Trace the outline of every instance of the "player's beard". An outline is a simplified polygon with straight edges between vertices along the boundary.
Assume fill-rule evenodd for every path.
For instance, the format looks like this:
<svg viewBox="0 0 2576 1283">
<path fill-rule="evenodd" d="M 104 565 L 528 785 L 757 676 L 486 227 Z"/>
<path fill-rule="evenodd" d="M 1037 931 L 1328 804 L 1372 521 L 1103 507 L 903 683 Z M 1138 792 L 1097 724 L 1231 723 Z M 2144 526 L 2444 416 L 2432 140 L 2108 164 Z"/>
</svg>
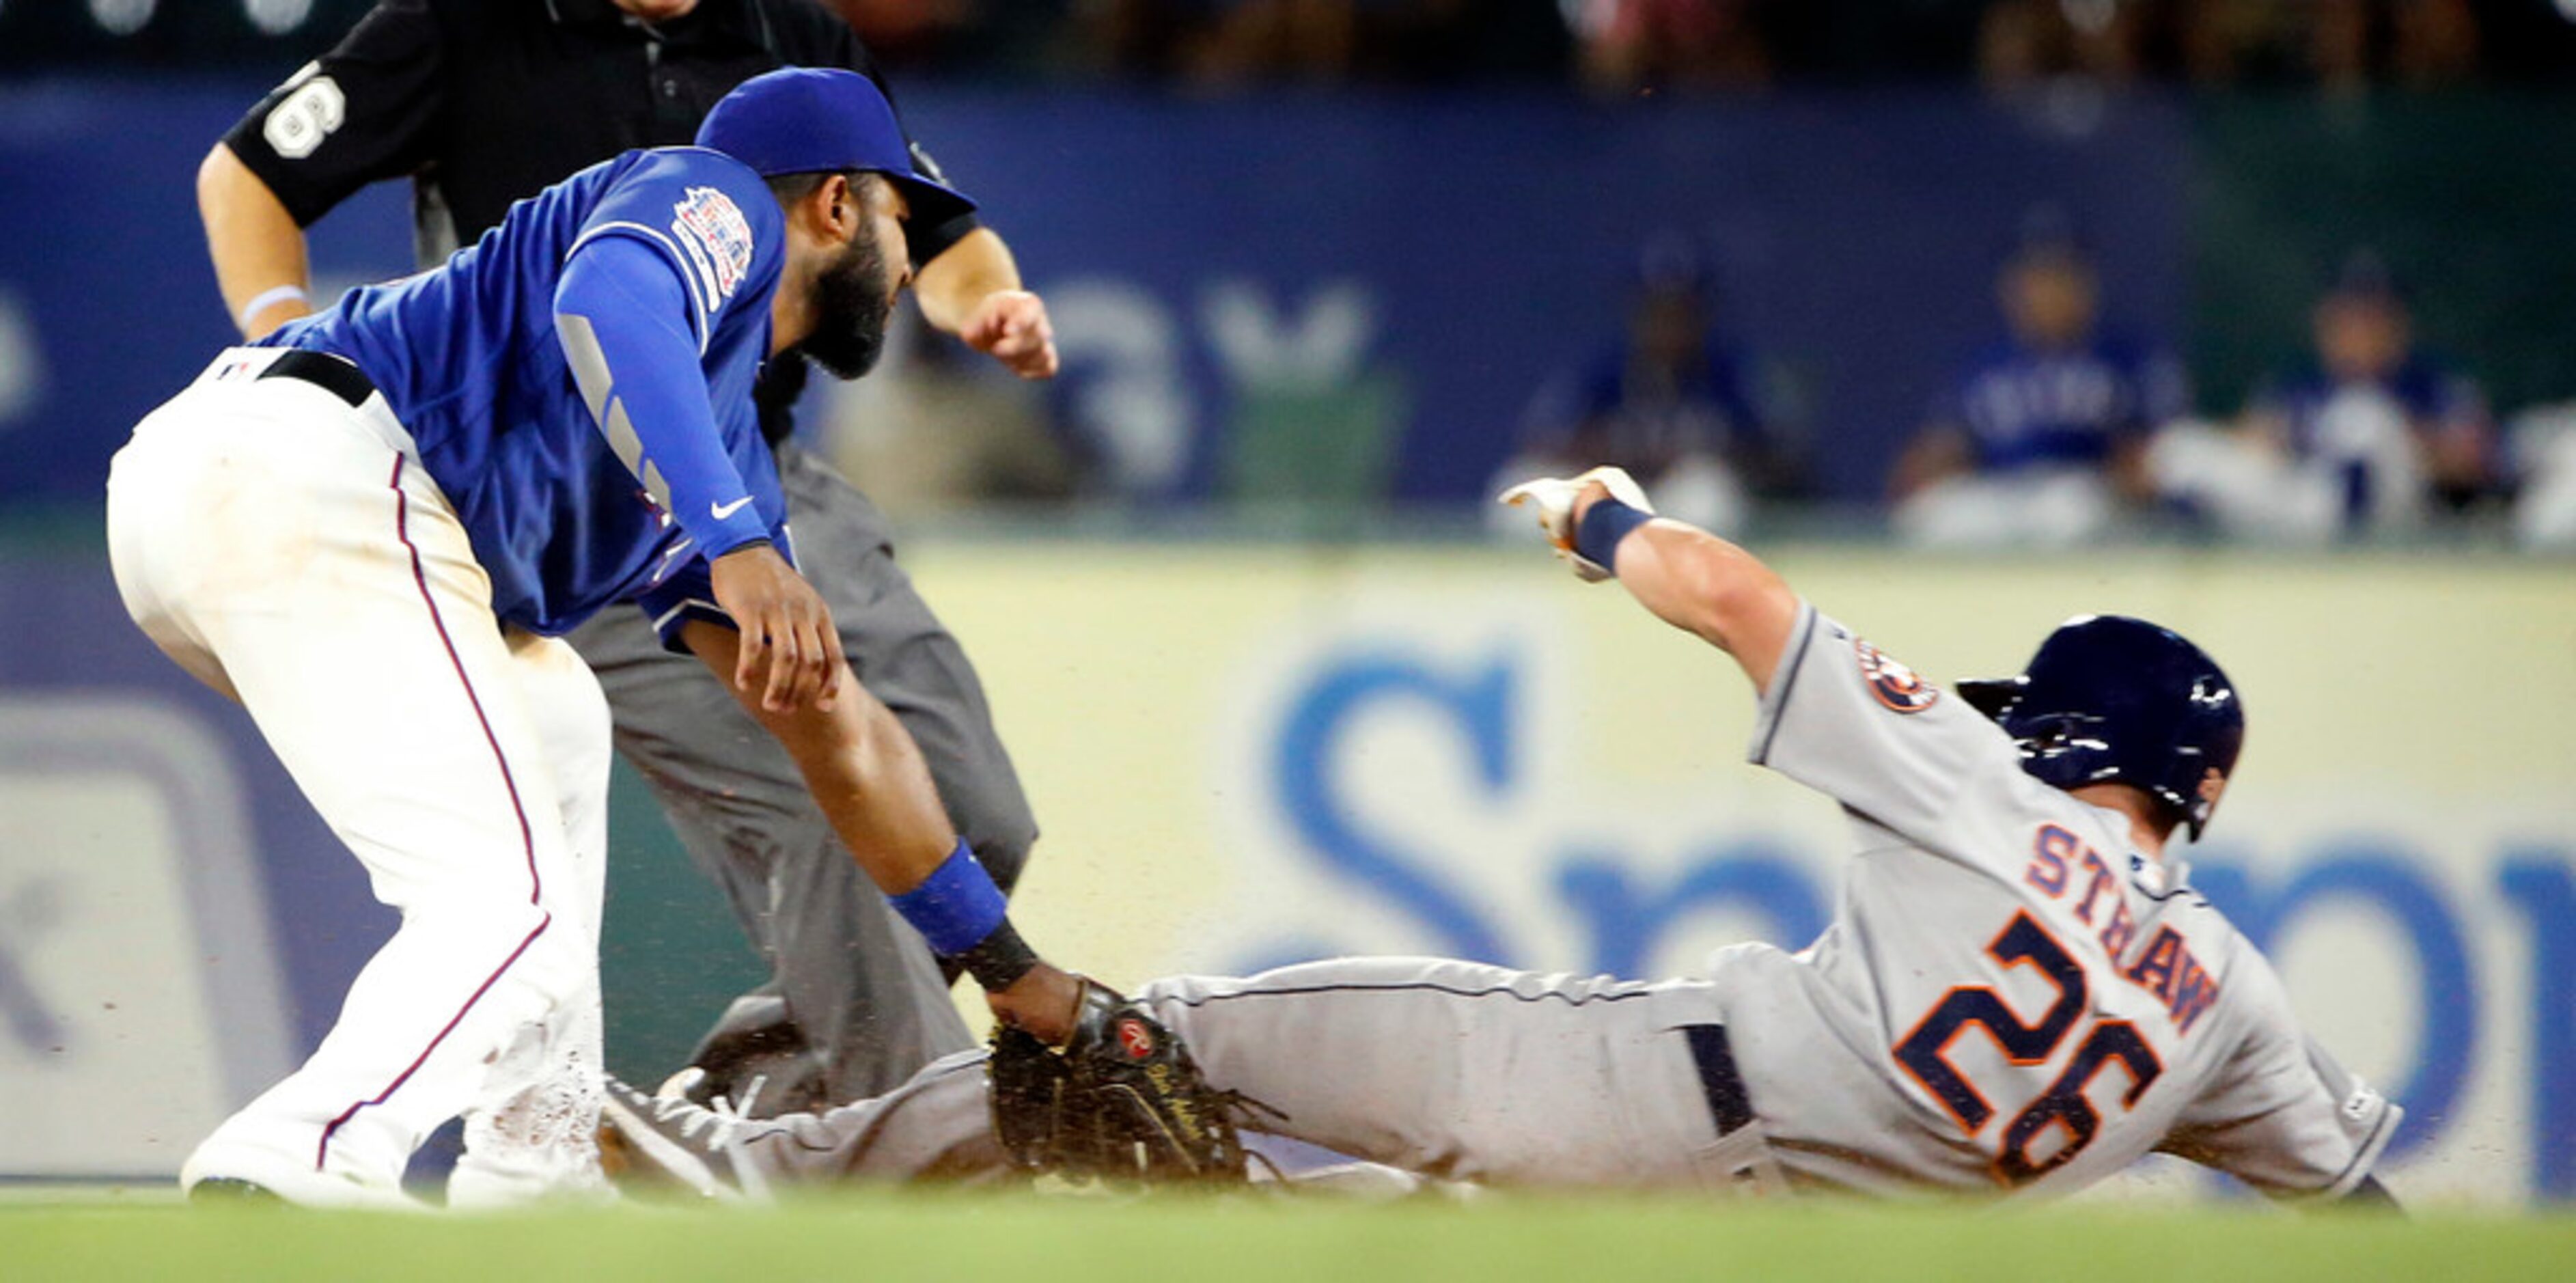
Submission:
<svg viewBox="0 0 2576 1283">
<path fill-rule="evenodd" d="M 814 285 L 815 328 L 799 346 L 804 355 L 844 381 L 860 378 L 874 368 L 882 354 L 891 311 L 891 282 L 887 266 L 872 237 L 860 235 L 819 272 Z"/>
</svg>

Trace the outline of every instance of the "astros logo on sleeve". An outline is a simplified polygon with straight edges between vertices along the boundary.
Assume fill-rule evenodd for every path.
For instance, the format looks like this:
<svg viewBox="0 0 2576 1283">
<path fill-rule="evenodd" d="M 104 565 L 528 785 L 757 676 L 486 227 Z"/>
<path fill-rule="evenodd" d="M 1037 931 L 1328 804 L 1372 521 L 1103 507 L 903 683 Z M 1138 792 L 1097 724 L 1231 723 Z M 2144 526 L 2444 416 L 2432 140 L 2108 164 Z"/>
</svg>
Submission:
<svg viewBox="0 0 2576 1283">
<path fill-rule="evenodd" d="M 1917 713 L 1932 706 L 1938 699 L 1939 689 L 1921 679 L 1911 668 L 1887 655 L 1866 641 L 1855 637 L 1853 641 L 1862 676 L 1880 703 L 1895 712 L 1906 714 Z"/>
</svg>

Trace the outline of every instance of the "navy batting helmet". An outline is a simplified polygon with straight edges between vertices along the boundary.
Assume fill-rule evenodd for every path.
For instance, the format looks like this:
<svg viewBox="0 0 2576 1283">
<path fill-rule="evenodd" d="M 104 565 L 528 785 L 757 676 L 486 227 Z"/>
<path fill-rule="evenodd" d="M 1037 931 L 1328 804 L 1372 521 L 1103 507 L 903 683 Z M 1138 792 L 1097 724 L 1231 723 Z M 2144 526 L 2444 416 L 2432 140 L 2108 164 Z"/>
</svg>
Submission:
<svg viewBox="0 0 2576 1283">
<path fill-rule="evenodd" d="M 2236 762 L 2245 730 L 2241 700 L 2224 672 L 2200 648 L 2166 628 L 2132 617 L 2097 615 L 2070 619 L 2047 637 L 2020 677 L 1957 682 L 1959 696 L 2000 724 L 2018 742 L 2025 772 L 2063 790 L 2100 782 L 2121 782 L 2148 792 L 2198 839 Z"/>
</svg>

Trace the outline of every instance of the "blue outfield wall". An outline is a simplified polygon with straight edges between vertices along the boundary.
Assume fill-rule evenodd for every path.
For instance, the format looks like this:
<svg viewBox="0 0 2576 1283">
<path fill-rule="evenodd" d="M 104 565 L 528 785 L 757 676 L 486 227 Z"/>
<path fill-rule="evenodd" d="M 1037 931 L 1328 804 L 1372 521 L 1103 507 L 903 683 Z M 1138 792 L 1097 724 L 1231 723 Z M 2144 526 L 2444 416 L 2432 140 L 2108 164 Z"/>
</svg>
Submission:
<svg viewBox="0 0 2576 1283">
<path fill-rule="evenodd" d="M 1063 418 L 1101 433 L 1135 432 L 1138 418 L 1179 425 L 1187 448 L 1136 486 L 1145 496 L 1184 499 L 1220 492 L 1230 454 L 1266 420 L 1254 402 L 1321 388 L 1367 388 L 1340 430 L 1366 434 L 1392 498 L 1466 503 L 1478 496 L 1541 381 L 1612 338 L 1640 246 L 1664 231 L 1695 236 L 1718 262 L 1727 328 L 1788 376 L 1808 403 L 1821 487 L 1835 497 L 1874 498 L 1887 456 L 1966 356 L 1995 331 L 1990 271 L 2030 204 L 2062 202 L 2100 247 L 2112 313 L 2130 329 L 2171 336 L 2183 318 L 2185 111 L 2176 99 L 2113 99 L 2080 128 L 1956 92 L 1872 91 L 1636 107 L 1549 96 L 1278 96 L 1215 101 L 926 88 L 905 98 L 913 128 L 1015 244 L 1032 284 L 1056 297 L 1070 371 L 1056 393 Z M 123 431 L 229 339 L 194 213 L 192 178 L 201 154 L 262 87 L 258 82 L 60 80 L 0 87 L 0 500 L 91 500 Z M 318 277 L 342 285 L 410 269 L 405 195 L 387 187 L 323 223 L 314 246 Z"/>
</svg>

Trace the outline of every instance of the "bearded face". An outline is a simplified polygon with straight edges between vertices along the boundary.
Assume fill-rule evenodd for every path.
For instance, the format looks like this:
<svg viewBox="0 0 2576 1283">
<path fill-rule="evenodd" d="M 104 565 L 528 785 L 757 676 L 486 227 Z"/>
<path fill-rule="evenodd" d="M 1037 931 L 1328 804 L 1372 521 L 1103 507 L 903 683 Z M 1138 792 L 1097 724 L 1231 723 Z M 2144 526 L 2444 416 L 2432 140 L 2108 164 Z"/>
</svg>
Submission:
<svg viewBox="0 0 2576 1283">
<path fill-rule="evenodd" d="M 843 380 L 858 379 L 874 368 L 882 354 L 891 311 L 894 281 L 875 237 L 864 233 L 855 237 L 820 271 L 814 286 L 815 328 L 799 346 L 804 355 Z"/>
</svg>

